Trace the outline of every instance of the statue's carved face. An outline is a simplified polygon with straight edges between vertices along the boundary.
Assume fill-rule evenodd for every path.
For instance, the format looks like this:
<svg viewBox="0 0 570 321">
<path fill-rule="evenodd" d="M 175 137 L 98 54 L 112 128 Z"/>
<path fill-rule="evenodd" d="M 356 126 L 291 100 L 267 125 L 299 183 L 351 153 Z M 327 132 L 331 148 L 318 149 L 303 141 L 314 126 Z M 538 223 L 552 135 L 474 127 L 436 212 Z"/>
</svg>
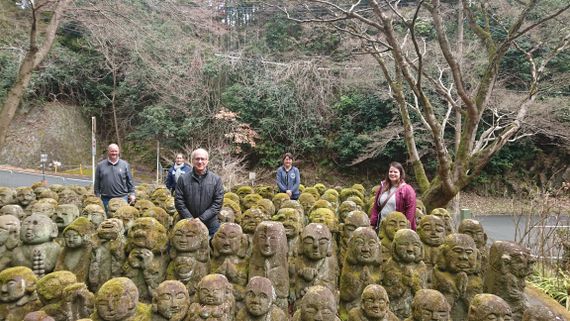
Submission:
<svg viewBox="0 0 570 321">
<path fill-rule="evenodd" d="M 64 234 L 63 236 L 65 241 L 65 246 L 68 248 L 77 248 L 82 246 L 83 244 L 83 238 L 77 231 L 73 230 L 67 230 Z"/>
<path fill-rule="evenodd" d="M 19 205 L 13 204 L 9 204 L 4 206 L 0 209 L 0 215 L 12 215 L 16 217 L 20 220 L 24 219 L 26 215 L 24 211 Z"/>
<path fill-rule="evenodd" d="M 384 227 L 385 235 L 389 240 L 393 240 L 396 232 L 401 229 L 409 228 L 409 223 L 407 219 L 404 215 L 400 213 L 399 214 L 389 213 L 382 225 L 386 227 Z"/>
<path fill-rule="evenodd" d="M 35 194 L 31 188 L 25 187 L 23 188 L 19 188 L 17 189 L 16 198 L 19 204 L 25 207 L 29 205 L 30 203 L 36 199 L 36 198 Z"/>
<path fill-rule="evenodd" d="M 51 240 L 53 236 L 53 223 L 50 218 L 42 215 L 31 215 L 23 220 L 21 228 L 20 236 L 22 241 L 26 244 L 39 244 L 47 242 Z"/>
<path fill-rule="evenodd" d="M 433 215 L 428 215 L 421 219 L 419 224 L 418 233 L 423 243 L 433 247 L 439 246 L 444 242 L 446 234 L 446 230 L 444 222 L 438 217 Z"/>
<path fill-rule="evenodd" d="M 528 252 L 516 252 L 510 254 L 510 260 L 509 264 L 511 273 L 520 278 L 524 278 L 528 276 L 532 273 L 532 268 L 536 259 L 532 258 Z"/>
<path fill-rule="evenodd" d="M 114 217 L 114 214 L 120 207 L 128 205 L 128 203 L 122 198 L 111 198 L 113 199 L 109 200 L 108 207 L 109 216 Z"/>
<path fill-rule="evenodd" d="M 276 231 L 268 227 L 263 226 L 262 230 L 256 233 L 256 238 L 255 243 L 256 241 L 258 247 L 261 254 L 266 257 L 270 257 L 274 255 L 278 251 L 279 243 L 279 238 Z"/>
<path fill-rule="evenodd" d="M 0 218 L 0 245 L 4 245 L 10 236 L 17 238 L 20 234 L 20 222 L 18 218 L 12 215 L 2 215 Z"/>
<path fill-rule="evenodd" d="M 253 234 L 255 230 L 255 229 L 263 219 L 263 212 L 262 212 L 258 209 L 249 209 L 243 213 L 240 226 L 241 225 L 242 227 L 244 232 L 248 234 Z"/>
<path fill-rule="evenodd" d="M 460 225 L 458 229 L 458 233 L 466 234 L 472 237 L 476 244 L 479 249 L 485 247 L 487 239 L 487 235 L 485 233 L 482 226 L 478 221 L 472 220 L 464 220 Z"/>
<path fill-rule="evenodd" d="M 262 198 L 257 201 L 254 205 L 252 205 L 253 208 L 257 208 L 259 209 L 266 214 L 266 215 L 271 216 L 275 214 L 275 207 L 271 201 L 267 199 Z"/>
<path fill-rule="evenodd" d="M 4 278 L 0 278 L 0 302 L 8 303 L 17 301 L 21 298 L 26 294 L 26 282 L 24 277 L 17 275 L 13 274 L 8 276 Z"/>
<path fill-rule="evenodd" d="M 201 304 L 210 305 L 220 305 L 224 303 L 226 298 L 226 293 L 228 285 L 226 280 L 220 277 L 215 275 L 209 275 L 202 279 L 198 286 L 198 292 L 199 300 Z"/>
<path fill-rule="evenodd" d="M 433 210 L 432 209 L 431 215 L 437 216 L 444 221 L 444 223 L 448 232 L 452 231 L 452 218 L 450 214 L 446 209 L 441 208 L 437 208 Z"/>
<path fill-rule="evenodd" d="M 415 321 L 450 321 L 450 310 L 447 301 L 443 295 L 435 290 L 424 289 L 417 292 L 412 304 L 412 319 Z"/>
<path fill-rule="evenodd" d="M 124 320 L 131 316 L 136 312 L 134 308 L 137 302 L 133 302 L 126 290 L 119 288 L 107 291 L 98 291 L 96 299 L 96 307 L 98 315 L 105 321 L 119 321 Z"/>
<path fill-rule="evenodd" d="M 254 207 L 260 199 L 262 199 L 260 195 L 258 194 L 249 194 L 244 196 L 242 203 L 245 209 L 248 209 Z"/>
<path fill-rule="evenodd" d="M 318 296 L 314 296 L 307 299 L 304 305 L 301 309 L 301 321 L 316 321 L 333 320 L 335 319 L 336 311 L 335 303 L 325 299 L 321 298 Z"/>
<path fill-rule="evenodd" d="M 157 287 L 153 300 L 156 305 L 158 314 L 169 320 L 173 320 L 178 321 L 183 319 L 186 315 L 188 310 L 189 300 L 188 291 L 182 283 L 169 281 L 162 284 Z"/>
<path fill-rule="evenodd" d="M 7 187 L 0 187 L 0 207 L 10 204 L 14 201 L 14 191 L 11 189 Z"/>
<path fill-rule="evenodd" d="M 223 207 L 218 214 L 218 219 L 220 222 L 220 224 L 225 223 L 233 223 L 235 220 L 235 214 L 232 209 L 228 207 Z"/>
<path fill-rule="evenodd" d="M 241 238 L 243 234 L 240 229 L 239 225 L 232 223 L 233 224 L 226 223 L 228 224 L 223 224 L 214 236 L 212 240 L 212 245 L 216 250 L 219 253 L 223 255 L 236 255 L 238 252 L 241 245 Z"/>
<path fill-rule="evenodd" d="M 112 219 L 107 219 L 102 222 L 98 227 L 97 234 L 100 239 L 110 240 L 114 240 L 124 233 L 123 228 L 122 222 L 115 218 L 110 218 Z"/>
<path fill-rule="evenodd" d="M 165 209 L 167 213 L 171 216 L 174 216 L 177 212 L 176 208 L 175 207 L 175 198 L 173 197 L 168 197 L 164 203 Z"/>
<path fill-rule="evenodd" d="M 363 292 L 361 298 L 361 306 L 365 316 L 371 319 L 376 320 L 383 320 L 388 310 L 389 304 L 389 299 L 387 294 L 385 290 L 378 285 L 373 285 L 371 286 L 367 286 Z"/>
<path fill-rule="evenodd" d="M 248 312 L 252 315 L 258 317 L 262 316 L 266 314 L 270 311 L 272 303 L 273 290 L 272 285 L 270 280 L 265 278 L 256 278 L 251 280 L 248 284 L 245 295 L 245 305 Z"/>
<path fill-rule="evenodd" d="M 468 272 L 473 270 L 476 266 L 478 253 L 475 245 L 471 238 L 464 235 L 462 235 L 470 239 L 466 240 L 462 238 L 446 238 L 446 244 L 448 249 L 445 254 L 446 254 L 447 267 L 450 272 L 458 273 L 459 272 Z M 455 234 L 459 236 L 461 234 Z"/>
<path fill-rule="evenodd" d="M 512 315 L 510 306 L 501 298 L 492 294 L 479 294 L 472 298 L 468 313 L 468 321 L 484 321 L 489 320 L 512 321 Z"/>
<path fill-rule="evenodd" d="M 329 250 L 331 244 L 331 240 L 330 233 L 319 233 L 318 231 L 314 233 L 307 233 L 308 235 L 303 237 L 302 242 L 303 255 L 312 260 L 318 260 L 322 259 L 326 257 Z"/>
<path fill-rule="evenodd" d="M 356 229 L 360 227 L 366 227 L 370 225 L 367 215 L 363 212 L 356 210 L 355 211 L 347 213 L 341 233 L 341 236 L 344 241 L 347 242 L 353 234 Z"/>
<path fill-rule="evenodd" d="M 71 204 L 61 205 L 56 207 L 55 211 L 52 217 L 52 219 L 56 224 L 61 231 L 70 224 L 78 217 L 79 212 L 76 206 Z"/>
<path fill-rule="evenodd" d="M 78 196 L 77 195 L 73 190 L 66 188 L 64 189 L 58 193 L 59 199 L 59 203 L 62 204 L 76 204 L 78 200 Z"/>
<path fill-rule="evenodd" d="M 381 246 L 377 236 L 373 230 L 365 227 L 357 230 L 353 235 L 349 242 L 348 247 L 349 255 L 357 260 L 360 264 L 369 264 L 375 262 L 381 254 Z"/>
<path fill-rule="evenodd" d="M 298 211 L 292 208 L 284 208 L 279 210 L 277 214 L 271 218 L 275 221 L 281 222 L 284 226 L 287 238 L 292 238 L 300 234 L 301 227 L 302 229 L 301 217 Z"/>
<path fill-rule="evenodd" d="M 183 252 L 192 252 L 198 250 L 206 237 L 207 239 L 207 233 L 205 236 L 200 230 L 198 225 L 188 223 L 183 225 L 177 225 L 173 234 L 172 241 L 173 245 L 178 251 Z"/>
<path fill-rule="evenodd" d="M 322 208 L 314 211 L 310 214 L 310 222 L 313 223 L 319 223 L 324 224 L 332 231 L 336 230 L 336 218 L 335 214 L 331 210 Z"/>
<path fill-rule="evenodd" d="M 157 245 L 159 234 L 164 233 L 164 228 L 159 232 L 158 227 L 163 227 L 155 219 L 145 218 L 138 218 L 134 223 L 130 229 L 128 233 L 128 237 L 132 244 L 136 246 L 141 248 L 145 248 L 151 250 Z"/>
<path fill-rule="evenodd" d="M 305 212 L 305 213 L 309 213 L 310 210 L 313 206 L 315 202 L 315 198 L 311 195 L 310 194 L 306 194 L 298 199 L 303 208 Z"/>
<path fill-rule="evenodd" d="M 68 286 L 77 282 L 77 278 L 72 272 L 66 271 L 57 271 L 49 274 L 45 276 L 38 281 L 37 290 L 38 295 L 41 301 L 46 304 L 50 304 L 55 303 L 62 299 L 65 293 L 64 289 Z"/>
<path fill-rule="evenodd" d="M 95 227 L 97 227 L 106 219 L 106 215 L 104 209 L 100 205 L 94 204 L 88 204 L 83 210 L 80 215 L 90 220 Z"/>
<path fill-rule="evenodd" d="M 404 229 L 399 231 L 395 234 L 394 241 L 394 255 L 399 259 L 397 260 L 405 263 L 412 263 L 421 260 L 422 256 L 422 244 L 418 236 L 413 230 Z"/>
<path fill-rule="evenodd" d="M 38 214 L 45 215 L 49 217 L 51 217 L 55 212 L 56 206 L 48 202 L 46 202 L 38 201 L 32 205 L 31 212 L 33 214 Z"/>
</svg>

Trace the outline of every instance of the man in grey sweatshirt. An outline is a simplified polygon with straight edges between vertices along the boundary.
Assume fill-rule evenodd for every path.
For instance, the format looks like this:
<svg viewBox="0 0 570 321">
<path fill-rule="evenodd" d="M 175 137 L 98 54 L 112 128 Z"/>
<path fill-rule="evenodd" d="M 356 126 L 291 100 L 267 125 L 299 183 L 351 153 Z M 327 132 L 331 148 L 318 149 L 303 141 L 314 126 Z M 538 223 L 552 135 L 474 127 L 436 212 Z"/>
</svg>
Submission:
<svg viewBox="0 0 570 321">
<path fill-rule="evenodd" d="M 110 199 L 115 198 L 124 198 L 126 202 L 133 203 L 135 200 L 135 193 L 134 184 L 130 170 L 129 164 L 125 161 L 119 158 L 120 151 L 118 145 L 114 144 L 110 144 L 107 149 L 107 159 L 103 160 L 97 164 L 95 175 L 94 190 L 95 195 L 101 198 L 106 210 Z"/>
</svg>

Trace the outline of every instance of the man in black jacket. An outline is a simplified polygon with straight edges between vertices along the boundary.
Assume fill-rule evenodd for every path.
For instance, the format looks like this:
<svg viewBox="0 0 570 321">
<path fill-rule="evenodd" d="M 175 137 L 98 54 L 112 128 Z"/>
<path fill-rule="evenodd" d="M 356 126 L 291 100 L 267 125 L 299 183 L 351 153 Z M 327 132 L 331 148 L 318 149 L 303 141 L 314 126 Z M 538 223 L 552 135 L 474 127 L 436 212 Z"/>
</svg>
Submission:
<svg viewBox="0 0 570 321">
<path fill-rule="evenodd" d="M 181 175 L 176 185 L 175 202 L 175 206 L 182 218 L 198 218 L 208 227 L 210 238 L 216 232 L 220 224 L 217 216 L 222 206 L 224 192 L 222 182 L 219 176 L 207 169 L 209 155 L 207 151 L 201 148 L 193 151 L 191 155 L 191 161 L 193 166 L 192 170 L 188 173 Z"/>
</svg>

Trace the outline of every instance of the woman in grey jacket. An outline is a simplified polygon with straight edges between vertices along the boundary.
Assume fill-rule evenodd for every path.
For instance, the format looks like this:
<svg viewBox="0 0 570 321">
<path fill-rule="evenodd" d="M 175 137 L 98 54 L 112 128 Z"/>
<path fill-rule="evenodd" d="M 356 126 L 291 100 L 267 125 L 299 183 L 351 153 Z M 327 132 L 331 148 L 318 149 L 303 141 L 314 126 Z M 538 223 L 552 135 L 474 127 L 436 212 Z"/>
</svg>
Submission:
<svg viewBox="0 0 570 321">
<path fill-rule="evenodd" d="M 290 153 L 285 153 L 282 158 L 283 165 L 278 168 L 276 176 L 276 182 L 278 186 L 279 191 L 283 193 L 287 193 L 290 197 L 290 199 L 297 200 L 300 194 L 299 190 L 300 182 L 300 174 L 299 169 L 293 166 L 293 155 Z"/>
</svg>

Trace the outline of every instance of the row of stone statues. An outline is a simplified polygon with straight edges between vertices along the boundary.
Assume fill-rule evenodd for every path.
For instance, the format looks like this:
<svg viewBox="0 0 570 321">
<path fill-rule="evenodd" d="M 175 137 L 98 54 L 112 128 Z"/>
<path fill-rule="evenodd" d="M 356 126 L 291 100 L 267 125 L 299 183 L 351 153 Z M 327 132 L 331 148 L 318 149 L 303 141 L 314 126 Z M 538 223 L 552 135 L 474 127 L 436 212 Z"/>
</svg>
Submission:
<svg viewBox="0 0 570 321">
<path fill-rule="evenodd" d="M 434 289 L 445 298 L 452 320 L 466 320 L 474 299 L 484 292 L 496 294 L 507 303 L 515 320 L 521 320 L 527 306 L 524 296 L 524 280 L 531 270 L 533 259 L 527 249 L 511 242 L 495 242 L 489 250 L 482 226 L 475 220 L 462 221 L 456 234 L 449 215 L 444 209 L 433 210 L 431 215 L 421 215 L 423 209 L 418 209 L 418 232 L 410 230 L 408 221 L 402 213 L 394 212 L 384 218 L 378 235 L 369 225 L 363 191 L 359 188 L 319 191 L 318 187 L 306 188 L 299 200 L 319 200 L 304 203 L 289 200 L 281 194 L 272 195 L 270 190 L 244 186 L 226 194 L 220 218 L 224 223 L 209 242 L 207 228 L 197 219 L 178 221 L 176 211 L 169 206 L 171 198 L 161 187 L 137 191 L 139 199 L 133 208 L 119 199 L 111 200 L 107 217 L 98 199 L 79 189 L 38 187 L 22 188 L 17 191 L 32 190 L 33 194 L 53 196 L 37 200 L 32 197 L 13 197 L 19 204 L 4 204 L 0 209 L 0 232 L 7 237 L 0 237 L 2 256 L 0 269 L 27 267 L 40 281 L 56 273 L 67 273 L 73 275 L 65 302 L 52 303 L 42 300 L 43 310 L 53 317 L 60 308 L 61 320 L 73 320 L 90 315 L 88 301 L 93 302 L 94 293 L 100 294 L 107 283 L 118 278 L 128 288 L 134 285 L 138 302 L 155 304 L 159 290 L 169 280 L 182 284 L 192 305 L 184 315 L 189 318 L 200 314 L 199 320 L 234 320 L 234 316 L 252 314 L 241 310 L 246 309 L 252 280 L 268 279 L 271 284 L 272 304 L 286 315 L 293 314 L 297 320 L 314 320 L 309 317 L 301 317 L 305 299 L 312 289 L 324 296 L 331 294 L 335 315 L 356 320 L 382 320 L 366 313 L 380 310 L 381 300 L 390 309 L 389 318 L 414 320 L 414 301 L 425 289 Z M 124 320 L 102 316 L 98 313 L 92 320 Z M 6 206 L 9 210 L 20 207 L 24 213 L 5 213 Z M 203 310 L 214 301 L 223 306 Z M 269 320 L 266 312 L 261 319 L 245 317 L 245 320 Z M 215 298 L 215 293 L 228 292 L 224 299 Z M 100 299 L 110 304 L 110 295 L 103 294 Z M 19 199 L 30 200 L 25 211 Z M 365 293 L 376 300 L 361 301 Z M 315 300 L 326 310 L 327 301 Z M 134 298 L 133 290 L 121 296 Z M 61 204 L 52 197 L 73 203 Z M 141 316 L 152 313 L 141 308 Z M 364 290 L 375 284 L 374 292 Z M 177 297 L 171 293 L 162 297 Z M 87 308 L 83 312 L 77 305 Z"/>
</svg>

